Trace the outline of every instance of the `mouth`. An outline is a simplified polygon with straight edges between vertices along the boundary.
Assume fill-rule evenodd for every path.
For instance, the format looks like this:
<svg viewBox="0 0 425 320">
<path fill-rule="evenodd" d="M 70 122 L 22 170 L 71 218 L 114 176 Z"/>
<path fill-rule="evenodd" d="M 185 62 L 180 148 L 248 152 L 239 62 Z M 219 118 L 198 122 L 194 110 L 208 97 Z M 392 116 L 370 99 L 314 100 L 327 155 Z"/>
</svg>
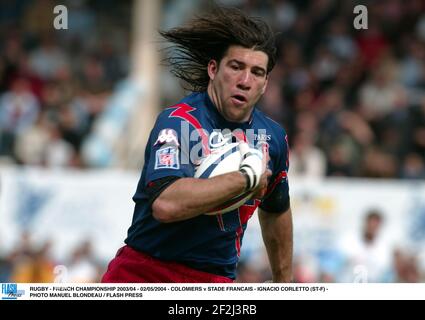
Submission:
<svg viewBox="0 0 425 320">
<path fill-rule="evenodd" d="M 245 96 L 238 94 L 234 95 L 231 96 L 231 97 L 234 102 L 239 105 L 239 104 L 243 104 L 247 102 L 247 98 Z"/>
</svg>

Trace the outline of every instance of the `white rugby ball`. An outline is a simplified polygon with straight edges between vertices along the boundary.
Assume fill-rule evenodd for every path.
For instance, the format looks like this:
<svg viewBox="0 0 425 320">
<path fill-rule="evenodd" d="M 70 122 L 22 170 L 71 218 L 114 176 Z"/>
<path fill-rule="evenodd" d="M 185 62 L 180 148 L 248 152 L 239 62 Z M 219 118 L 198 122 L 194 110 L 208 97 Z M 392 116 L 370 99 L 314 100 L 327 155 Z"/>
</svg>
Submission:
<svg viewBox="0 0 425 320">
<path fill-rule="evenodd" d="M 194 178 L 209 178 L 231 172 L 238 171 L 241 161 L 241 153 L 239 149 L 239 143 L 232 143 L 224 145 L 223 147 L 213 149 L 210 155 L 204 158 L 198 167 L 196 168 Z M 241 206 L 252 196 L 253 192 L 251 190 L 244 193 L 227 201 L 227 202 L 207 213 L 207 215 L 213 215 L 226 213 L 235 210 Z"/>
</svg>

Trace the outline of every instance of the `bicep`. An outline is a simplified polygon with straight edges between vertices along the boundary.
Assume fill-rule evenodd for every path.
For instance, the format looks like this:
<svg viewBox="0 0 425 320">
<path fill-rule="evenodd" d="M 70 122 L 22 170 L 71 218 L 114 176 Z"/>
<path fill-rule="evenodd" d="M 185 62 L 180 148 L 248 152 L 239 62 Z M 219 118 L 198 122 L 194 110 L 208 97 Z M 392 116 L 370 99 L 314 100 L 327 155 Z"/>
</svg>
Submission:
<svg viewBox="0 0 425 320">
<path fill-rule="evenodd" d="M 259 208 L 258 213 L 260 223 L 265 222 L 272 221 L 276 221 L 277 219 L 282 220 L 288 220 L 292 221 L 292 214 L 290 206 L 289 208 L 284 211 L 278 212 L 269 212 Z"/>
<path fill-rule="evenodd" d="M 268 187 L 267 193 L 263 198 L 260 207 L 263 210 L 269 212 L 286 212 L 290 207 L 289 187 L 288 176 L 289 161 L 288 160 L 288 139 L 286 134 L 283 130 L 283 134 L 277 137 L 283 137 L 279 139 L 279 144 L 275 145 L 273 153 L 270 154 L 273 165 L 273 175 Z"/>
<path fill-rule="evenodd" d="M 262 200 L 262 202 L 260 205 L 260 209 L 267 212 L 286 212 L 290 207 L 290 203 L 289 190 L 288 183 L 286 177 L 282 179 L 276 183 L 271 185 L 270 189 Z"/>
<path fill-rule="evenodd" d="M 170 185 L 177 181 L 181 177 L 173 176 L 168 176 L 163 178 L 162 178 L 149 182 L 146 188 L 146 193 L 148 197 L 150 205 L 151 204 L 152 205 L 155 200 L 160 196 L 163 191 L 167 189 Z"/>
</svg>

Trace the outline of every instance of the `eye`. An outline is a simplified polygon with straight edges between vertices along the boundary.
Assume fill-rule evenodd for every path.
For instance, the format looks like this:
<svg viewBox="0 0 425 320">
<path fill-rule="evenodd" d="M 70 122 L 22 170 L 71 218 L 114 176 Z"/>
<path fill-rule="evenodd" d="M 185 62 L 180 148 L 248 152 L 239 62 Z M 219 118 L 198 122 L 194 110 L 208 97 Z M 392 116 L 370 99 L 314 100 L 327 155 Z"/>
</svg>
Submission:
<svg viewBox="0 0 425 320">
<path fill-rule="evenodd" d="M 239 65 L 235 64 L 232 64 L 230 65 L 231 69 L 237 71 L 235 70 L 239 70 Z"/>
<path fill-rule="evenodd" d="M 264 71 L 260 70 L 254 70 L 252 73 L 257 77 L 264 77 L 265 74 Z"/>
</svg>

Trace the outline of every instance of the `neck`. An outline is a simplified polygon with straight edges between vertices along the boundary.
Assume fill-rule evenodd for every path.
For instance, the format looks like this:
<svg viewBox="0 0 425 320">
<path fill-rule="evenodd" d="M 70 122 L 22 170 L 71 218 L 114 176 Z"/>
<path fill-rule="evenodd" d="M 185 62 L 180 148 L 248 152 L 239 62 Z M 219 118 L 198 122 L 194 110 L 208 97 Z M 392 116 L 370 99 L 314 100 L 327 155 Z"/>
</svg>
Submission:
<svg viewBox="0 0 425 320">
<path fill-rule="evenodd" d="M 218 100 L 218 96 L 211 85 L 208 85 L 207 89 L 207 93 L 214 106 L 223 117 L 225 117 L 225 116 L 221 110 L 220 105 Z"/>
</svg>

